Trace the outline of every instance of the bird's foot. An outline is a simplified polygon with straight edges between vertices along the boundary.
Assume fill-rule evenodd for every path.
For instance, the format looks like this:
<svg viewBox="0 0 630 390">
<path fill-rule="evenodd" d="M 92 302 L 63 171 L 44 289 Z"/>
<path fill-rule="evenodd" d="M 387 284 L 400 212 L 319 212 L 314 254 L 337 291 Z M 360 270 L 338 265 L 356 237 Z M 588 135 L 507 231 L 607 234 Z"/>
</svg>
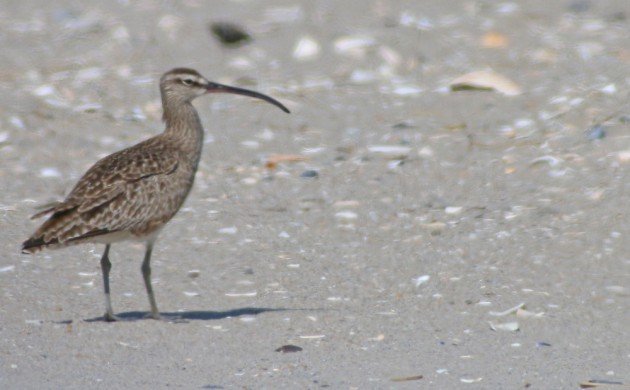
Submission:
<svg viewBox="0 0 630 390">
<path fill-rule="evenodd" d="M 108 312 L 106 312 L 103 317 L 106 322 L 110 322 L 121 321 L 122 319 L 112 313 Z"/>
<path fill-rule="evenodd" d="M 157 320 L 162 320 L 164 319 L 159 312 L 155 311 L 157 312 L 150 312 L 145 315 L 145 318 L 149 318 Z"/>
</svg>

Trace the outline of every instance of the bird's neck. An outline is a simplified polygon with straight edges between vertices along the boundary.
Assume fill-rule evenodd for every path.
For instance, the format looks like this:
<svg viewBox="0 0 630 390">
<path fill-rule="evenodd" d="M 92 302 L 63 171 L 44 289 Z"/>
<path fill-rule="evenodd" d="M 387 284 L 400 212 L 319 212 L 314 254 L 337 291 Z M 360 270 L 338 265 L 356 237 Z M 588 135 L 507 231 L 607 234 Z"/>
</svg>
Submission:
<svg viewBox="0 0 630 390">
<path fill-rule="evenodd" d="M 164 113 L 163 117 L 166 127 L 164 134 L 179 146 L 183 152 L 190 153 L 190 157 L 196 160 L 195 165 L 198 161 L 203 143 L 204 131 L 200 120 L 197 111 L 190 102 L 177 102 L 177 104 L 166 102 L 164 104 Z"/>
</svg>

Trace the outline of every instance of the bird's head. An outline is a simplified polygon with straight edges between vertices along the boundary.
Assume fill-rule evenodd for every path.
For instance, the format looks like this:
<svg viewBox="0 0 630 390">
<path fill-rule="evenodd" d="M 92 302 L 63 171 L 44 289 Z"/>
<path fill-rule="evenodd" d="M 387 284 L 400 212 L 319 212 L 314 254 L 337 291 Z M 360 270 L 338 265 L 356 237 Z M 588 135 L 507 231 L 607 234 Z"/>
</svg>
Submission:
<svg viewBox="0 0 630 390">
<path fill-rule="evenodd" d="M 175 68 L 164 74 L 160 81 L 160 88 L 162 95 L 163 101 L 172 101 L 189 102 L 198 97 L 210 93 L 229 93 L 242 95 L 264 100 L 278 107 L 286 113 L 290 112 L 285 106 L 276 100 L 266 95 L 253 91 L 241 88 L 229 86 L 209 81 L 196 71 L 192 69 L 184 68 Z"/>
</svg>

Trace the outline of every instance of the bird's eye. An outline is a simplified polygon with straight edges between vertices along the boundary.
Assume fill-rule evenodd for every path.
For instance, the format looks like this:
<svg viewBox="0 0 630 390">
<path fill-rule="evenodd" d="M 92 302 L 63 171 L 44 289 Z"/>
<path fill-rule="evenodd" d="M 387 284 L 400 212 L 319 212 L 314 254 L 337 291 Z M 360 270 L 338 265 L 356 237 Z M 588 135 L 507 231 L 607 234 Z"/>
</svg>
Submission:
<svg viewBox="0 0 630 390">
<path fill-rule="evenodd" d="M 191 79 L 183 79 L 181 80 L 183 84 L 189 86 L 193 84 L 193 80 Z"/>
</svg>

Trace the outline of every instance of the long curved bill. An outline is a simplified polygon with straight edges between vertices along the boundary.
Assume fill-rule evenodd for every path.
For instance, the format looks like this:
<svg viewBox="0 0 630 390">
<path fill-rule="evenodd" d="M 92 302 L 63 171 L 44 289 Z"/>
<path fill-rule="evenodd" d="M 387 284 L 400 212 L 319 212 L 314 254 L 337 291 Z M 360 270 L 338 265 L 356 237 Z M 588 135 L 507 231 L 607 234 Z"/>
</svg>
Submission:
<svg viewBox="0 0 630 390">
<path fill-rule="evenodd" d="M 237 94 L 251 97 L 263 100 L 276 106 L 285 112 L 290 113 L 289 109 L 285 107 L 282 103 L 268 96 L 258 92 L 241 88 L 229 86 L 213 82 L 209 82 L 206 86 L 208 93 L 226 93 Z"/>
</svg>

